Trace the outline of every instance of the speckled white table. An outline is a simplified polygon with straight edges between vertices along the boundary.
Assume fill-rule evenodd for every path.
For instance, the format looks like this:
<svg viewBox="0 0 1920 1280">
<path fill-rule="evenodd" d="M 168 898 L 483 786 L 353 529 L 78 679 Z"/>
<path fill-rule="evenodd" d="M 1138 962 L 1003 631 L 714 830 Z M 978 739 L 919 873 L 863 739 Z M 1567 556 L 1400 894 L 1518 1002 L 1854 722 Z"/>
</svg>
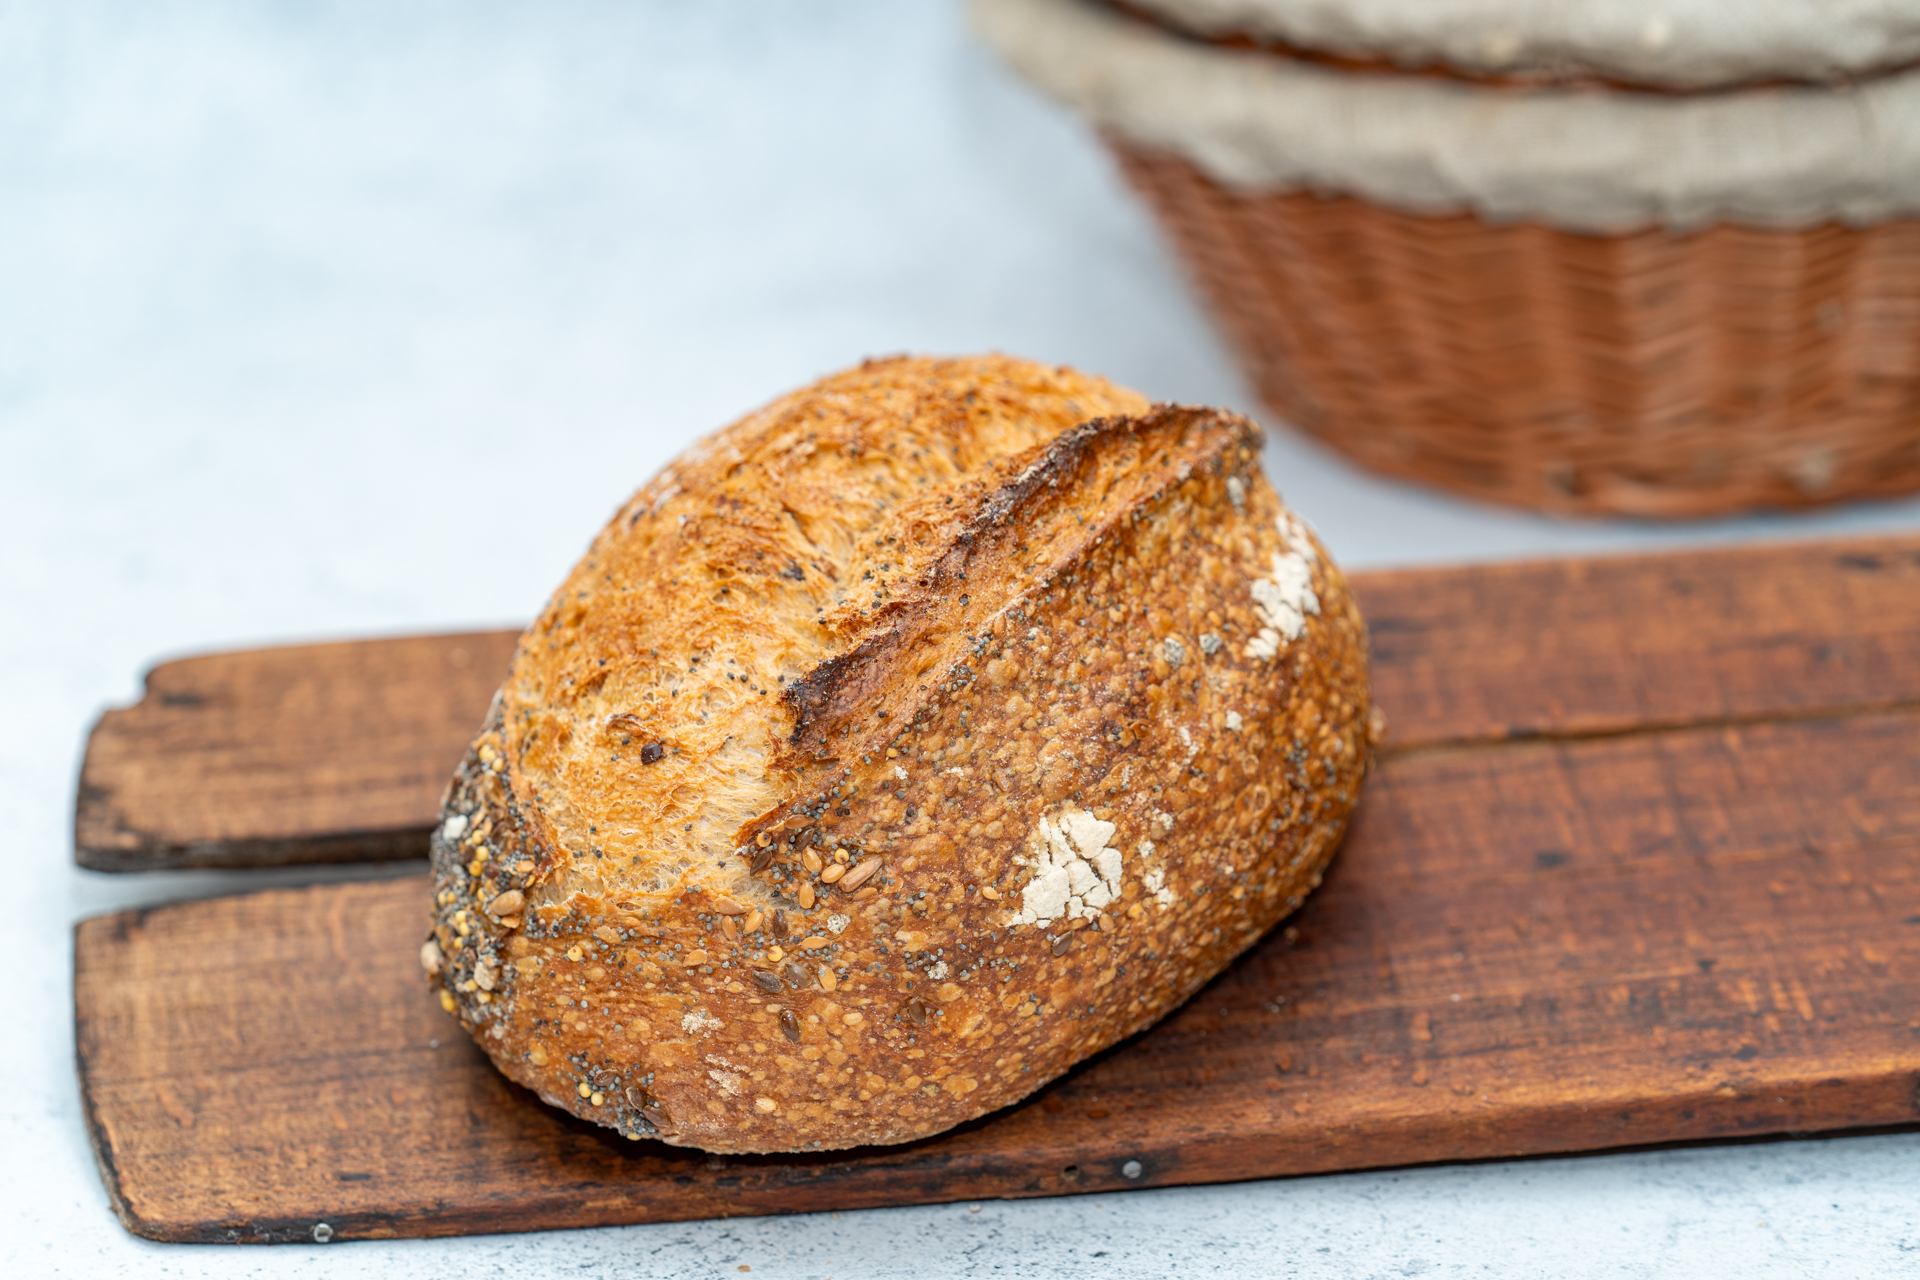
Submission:
<svg viewBox="0 0 1920 1280">
<path fill-rule="evenodd" d="M 101 877 L 71 869 L 68 815 L 83 732 L 101 706 L 131 699 L 152 658 L 211 647 L 505 623 L 530 616 L 608 511 L 685 441 L 788 387 L 872 352 L 1001 348 L 1108 372 L 1157 396 L 1254 407 L 1154 236 L 1083 133 L 976 52 L 948 4 L 342 4 L 93 4 L 41 0 L 0 9 L 0 779 L 11 1008 L 0 1066 L 0 1275 L 721 1276 L 1164 1275 L 1885 1276 L 1920 1273 L 1920 1133 L 1366 1174 L 1081 1198 L 522 1236 L 273 1249 L 157 1246 L 130 1238 L 112 1218 L 86 1146 L 72 1068 L 69 925 L 90 913 L 262 883 L 239 876 Z M 1674 528 L 1554 522 L 1477 507 L 1364 477 L 1289 435 L 1275 433 L 1268 467 L 1351 567 L 1920 528 L 1920 502 Z M 475 546 L 482 516 L 517 539 Z"/>
</svg>

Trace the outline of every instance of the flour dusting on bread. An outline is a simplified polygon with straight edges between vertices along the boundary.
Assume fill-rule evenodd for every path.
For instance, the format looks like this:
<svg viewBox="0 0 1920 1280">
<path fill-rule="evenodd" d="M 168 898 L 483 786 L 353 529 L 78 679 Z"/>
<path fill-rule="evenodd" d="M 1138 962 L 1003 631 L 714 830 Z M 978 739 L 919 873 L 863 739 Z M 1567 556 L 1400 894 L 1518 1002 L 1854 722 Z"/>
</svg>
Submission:
<svg viewBox="0 0 1920 1280">
<path fill-rule="evenodd" d="M 432 842 L 436 902 L 422 970 L 503 1071 L 549 1103 L 628 1135 L 723 1151 L 807 1150 L 916 1139 L 1018 1100 L 1081 1059 L 1161 1018 L 1305 897 L 1343 832 L 1371 751 L 1364 627 L 1342 577 L 1259 472 L 1259 428 L 1226 411 L 1163 405 L 1070 370 L 989 358 L 876 360 L 789 395 L 691 448 L 619 510 L 525 635 L 486 724 L 456 774 Z"/>
<path fill-rule="evenodd" d="M 1121 893 L 1122 854 L 1109 845 L 1117 827 L 1082 810 L 1068 809 L 1053 820 L 1042 818 L 1031 846 L 1034 875 L 1022 889 L 1021 909 L 1009 917 L 1009 923 L 1050 925 L 1057 919 L 1092 919 Z"/>
</svg>

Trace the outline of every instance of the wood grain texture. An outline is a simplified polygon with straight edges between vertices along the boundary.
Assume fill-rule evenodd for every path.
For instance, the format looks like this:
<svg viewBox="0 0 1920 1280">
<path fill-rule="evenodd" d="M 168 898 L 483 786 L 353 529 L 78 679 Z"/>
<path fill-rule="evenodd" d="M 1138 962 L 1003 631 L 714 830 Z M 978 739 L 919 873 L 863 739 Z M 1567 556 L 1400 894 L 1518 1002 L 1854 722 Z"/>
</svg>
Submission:
<svg viewBox="0 0 1920 1280">
<path fill-rule="evenodd" d="M 428 903 L 424 878 L 271 892 L 88 920 L 77 937 L 78 1040 L 86 1113 L 114 1202 L 131 1230 L 165 1241 L 304 1240 L 324 1220 L 339 1238 L 504 1231 L 1086 1191 L 1918 1120 L 1920 1104 L 1920 716 L 1909 713 L 1436 753 L 1389 762 L 1372 783 L 1337 869 L 1300 914 L 1159 1027 L 1082 1066 L 1034 1100 L 924 1143 L 808 1157 L 716 1157 L 623 1138 L 548 1109 L 501 1077 L 431 999 L 413 960 Z"/>
<path fill-rule="evenodd" d="M 90 735 L 76 800 L 75 841 L 79 865 L 106 872 L 425 858 L 428 830 L 453 769 L 478 729 L 518 639 L 517 630 L 296 646 L 200 656 L 166 663 L 150 671 L 140 703 L 104 713 Z"/>
<path fill-rule="evenodd" d="M 1389 717 L 1388 751 L 1539 736 L 1574 736 L 1920 702 L 1920 539 L 1907 538 L 1622 558 L 1358 574 L 1352 580 L 1369 622 L 1375 658 L 1375 699 Z M 111 871 L 423 857 L 442 788 L 481 722 L 517 636 L 503 631 L 219 653 L 154 669 L 141 703 L 104 714 L 90 737 L 76 806 L 76 850 L 81 865 Z"/>
<path fill-rule="evenodd" d="M 129 1228 L 165 1240 L 309 1240 L 322 1220 L 341 1238 L 455 1234 L 1072 1192 L 1920 1121 L 1920 540 L 1376 577 L 1359 583 L 1377 628 L 1376 685 L 1400 744 L 1371 778 L 1346 847 L 1308 906 L 1175 1014 L 1017 1106 L 923 1143 L 809 1157 L 717 1157 L 624 1139 L 546 1108 L 499 1076 L 431 999 L 414 959 L 428 911 L 424 878 L 280 891 L 97 918 L 77 929 L 75 995 L 82 1098 L 105 1179 Z"/>
<path fill-rule="evenodd" d="M 1567 560 L 1355 575 L 1354 586 L 1368 620 L 1374 655 L 1375 701 L 1390 717 L 1389 751 L 1543 736 L 1569 737 L 1920 703 L 1920 538 L 1900 538 L 1759 546 L 1655 556 Z"/>
</svg>

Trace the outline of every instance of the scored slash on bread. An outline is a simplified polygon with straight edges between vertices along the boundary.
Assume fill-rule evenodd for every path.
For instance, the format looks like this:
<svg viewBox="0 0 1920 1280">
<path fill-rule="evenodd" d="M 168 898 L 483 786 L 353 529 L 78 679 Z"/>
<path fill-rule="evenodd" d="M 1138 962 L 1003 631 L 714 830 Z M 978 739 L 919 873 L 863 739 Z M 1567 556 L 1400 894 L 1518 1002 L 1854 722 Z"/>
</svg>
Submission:
<svg viewBox="0 0 1920 1280">
<path fill-rule="evenodd" d="M 1258 427 L 1231 412 L 1161 405 L 1075 372 L 992 358 L 874 361 L 796 392 L 689 450 L 619 512 L 522 640 L 506 683 L 451 787 L 433 846 L 436 913 L 422 958 L 444 1001 L 506 1074 L 556 1106 L 626 1133 L 723 1152 L 833 1148 L 917 1139 L 1010 1103 L 1177 1006 L 1317 885 L 1356 798 L 1372 747 L 1364 627 L 1343 578 L 1261 476 Z"/>
</svg>

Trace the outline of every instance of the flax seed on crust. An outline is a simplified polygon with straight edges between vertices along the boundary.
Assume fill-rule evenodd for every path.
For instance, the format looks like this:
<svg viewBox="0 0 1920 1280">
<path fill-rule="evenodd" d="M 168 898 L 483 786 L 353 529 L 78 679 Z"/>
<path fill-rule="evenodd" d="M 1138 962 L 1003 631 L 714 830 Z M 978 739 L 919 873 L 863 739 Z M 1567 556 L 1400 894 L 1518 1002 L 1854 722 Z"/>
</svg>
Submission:
<svg viewBox="0 0 1920 1280">
<path fill-rule="evenodd" d="M 991 358 L 875 360 L 796 392 L 694 446 L 619 511 L 525 635 L 481 733 L 457 771 L 433 839 L 435 890 L 427 979 L 504 1072 L 553 1105 L 632 1136 L 739 1153 L 914 1140 L 1008 1104 L 1175 1007 L 1310 892 L 1342 835 L 1370 755 L 1365 629 L 1341 574 L 1260 473 L 1258 427 L 1231 412 L 1163 405 L 1071 371 Z"/>
</svg>

